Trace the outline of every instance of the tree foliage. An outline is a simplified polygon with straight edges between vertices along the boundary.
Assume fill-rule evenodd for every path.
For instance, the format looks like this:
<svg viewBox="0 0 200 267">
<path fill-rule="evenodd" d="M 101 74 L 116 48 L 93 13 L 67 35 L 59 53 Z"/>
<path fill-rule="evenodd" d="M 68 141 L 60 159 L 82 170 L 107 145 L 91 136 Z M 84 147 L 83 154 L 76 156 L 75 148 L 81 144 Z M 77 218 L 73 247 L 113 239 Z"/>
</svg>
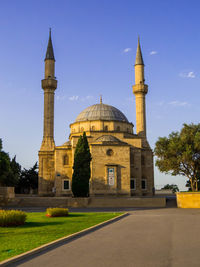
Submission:
<svg viewBox="0 0 200 267">
<path fill-rule="evenodd" d="M 194 125 L 196 124 L 184 124 L 180 132 L 172 132 L 168 137 L 160 137 L 156 143 L 155 151 L 154 152 L 157 157 L 156 164 L 160 171 L 167 174 L 169 173 L 173 175 L 182 175 L 188 178 L 190 182 L 190 184 L 192 191 L 198 191 L 198 179 L 200 171 L 200 124 Z"/>
<path fill-rule="evenodd" d="M 175 184 L 169 184 L 165 185 L 163 188 L 160 188 L 165 190 L 168 189 L 172 190 L 172 193 L 179 192 L 179 189 L 177 185 Z"/>
<path fill-rule="evenodd" d="M 11 161 L 9 155 L 9 154 L 3 151 L 2 148 L 2 141 L 0 138 L 0 185 L 3 186 L 16 186 L 18 182 L 20 176 L 21 168 L 20 164 L 16 162 L 16 155 Z"/>
<path fill-rule="evenodd" d="M 30 169 L 26 169 L 24 168 L 21 172 L 18 184 L 16 188 L 16 192 L 19 193 L 30 193 L 30 191 L 38 188 L 38 166 L 37 161 Z"/>
<path fill-rule="evenodd" d="M 74 170 L 72 178 L 72 190 L 74 197 L 88 197 L 89 195 L 89 188 L 90 170 L 90 166 L 91 156 L 89 147 L 87 139 L 85 132 L 84 131 L 83 136 L 80 136 L 76 146 L 74 158 L 73 170 Z"/>
<path fill-rule="evenodd" d="M 1 138 L 0 141 L 0 186 L 11 186 L 15 187 L 15 191 L 18 193 L 29 193 L 31 189 L 37 189 L 38 185 L 38 173 L 37 169 L 38 169 L 37 163 L 33 164 L 35 165 L 29 169 L 24 169 L 22 170 L 21 166 L 16 160 L 16 156 L 15 156 L 11 159 L 10 160 L 9 154 L 3 151 L 2 142 Z"/>
</svg>

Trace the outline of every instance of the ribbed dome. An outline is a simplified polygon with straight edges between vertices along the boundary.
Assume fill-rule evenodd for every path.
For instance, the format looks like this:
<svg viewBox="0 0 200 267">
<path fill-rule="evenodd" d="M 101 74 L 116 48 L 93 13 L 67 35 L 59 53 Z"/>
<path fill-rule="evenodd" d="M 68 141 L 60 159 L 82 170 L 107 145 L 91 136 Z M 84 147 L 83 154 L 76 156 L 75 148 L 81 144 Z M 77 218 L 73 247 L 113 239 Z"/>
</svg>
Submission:
<svg viewBox="0 0 200 267">
<path fill-rule="evenodd" d="M 98 142 L 121 142 L 119 139 L 111 135 L 103 135 L 99 137 L 95 140 Z"/>
<path fill-rule="evenodd" d="M 109 105 L 104 104 L 100 103 L 102 104 L 97 104 L 90 106 L 85 109 L 77 116 L 76 121 L 76 122 L 85 121 L 100 120 L 123 121 L 128 122 L 127 118 L 126 117 L 121 111 L 114 107 Z"/>
</svg>

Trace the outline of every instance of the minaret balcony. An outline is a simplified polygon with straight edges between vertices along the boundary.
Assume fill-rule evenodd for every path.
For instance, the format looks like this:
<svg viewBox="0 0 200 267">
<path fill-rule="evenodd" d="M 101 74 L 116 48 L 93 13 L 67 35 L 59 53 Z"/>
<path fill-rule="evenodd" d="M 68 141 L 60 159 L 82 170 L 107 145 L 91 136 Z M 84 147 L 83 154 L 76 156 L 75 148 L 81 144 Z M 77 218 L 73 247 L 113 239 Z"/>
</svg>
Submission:
<svg viewBox="0 0 200 267">
<path fill-rule="evenodd" d="M 136 94 L 147 94 L 148 90 L 148 85 L 144 84 L 140 83 L 142 84 L 139 84 L 133 85 L 133 93 Z"/>
<path fill-rule="evenodd" d="M 42 88 L 45 89 L 51 89 L 55 90 L 57 87 L 57 80 L 50 78 L 46 79 L 44 79 L 40 82 L 42 82 Z"/>
</svg>

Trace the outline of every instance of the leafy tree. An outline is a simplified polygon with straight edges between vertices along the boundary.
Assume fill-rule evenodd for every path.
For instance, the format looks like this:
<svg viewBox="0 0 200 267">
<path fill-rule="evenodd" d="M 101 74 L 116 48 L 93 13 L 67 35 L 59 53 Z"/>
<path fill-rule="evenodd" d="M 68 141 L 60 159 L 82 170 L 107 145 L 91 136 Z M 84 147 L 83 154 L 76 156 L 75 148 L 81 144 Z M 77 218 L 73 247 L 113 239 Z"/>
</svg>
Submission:
<svg viewBox="0 0 200 267">
<path fill-rule="evenodd" d="M 20 178 L 17 186 L 16 191 L 18 193 L 30 193 L 30 190 L 33 189 L 33 190 L 38 188 L 38 168 L 37 161 L 30 169 L 26 169 L 24 168 L 21 172 Z"/>
<path fill-rule="evenodd" d="M 179 192 L 179 189 L 177 185 L 175 184 L 168 184 L 166 185 L 162 188 L 160 189 L 165 189 L 163 190 L 168 189 L 172 190 L 172 193 Z"/>
<path fill-rule="evenodd" d="M 9 154 L 3 151 L 2 148 L 2 141 L 0 138 L 0 185 L 3 186 L 16 186 L 18 182 L 21 170 L 21 166 L 16 162 L 16 155 L 11 161 L 9 155 Z"/>
<path fill-rule="evenodd" d="M 156 143 L 155 151 L 155 155 L 157 156 L 156 164 L 161 172 L 168 174 L 169 173 L 173 175 L 182 175 L 188 178 L 190 182 L 191 190 L 194 191 L 198 191 L 198 179 L 200 171 L 200 124 L 194 125 L 196 124 L 184 124 L 180 132 L 172 132 L 167 139 L 167 137 L 160 137 Z"/>
<path fill-rule="evenodd" d="M 84 131 L 83 136 L 80 136 L 76 146 L 74 158 L 73 170 L 74 170 L 72 178 L 72 190 L 74 197 L 88 197 L 89 195 L 89 188 L 90 170 L 90 166 L 91 156 L 89 147 L 87 139 L 85 132 Z"/>
<path fill-rule="evenodd" d="M 14 156 L 14 157 L 10 162 L 11 171 L 8 176 L 7 178 L 7 182 L 6 182 L 8 186 L 16 186 L 18 183 L 20 178 L 21 172 L 21 166 L 20 164 L 16 162 L 16 156 Z"/>
</svg>

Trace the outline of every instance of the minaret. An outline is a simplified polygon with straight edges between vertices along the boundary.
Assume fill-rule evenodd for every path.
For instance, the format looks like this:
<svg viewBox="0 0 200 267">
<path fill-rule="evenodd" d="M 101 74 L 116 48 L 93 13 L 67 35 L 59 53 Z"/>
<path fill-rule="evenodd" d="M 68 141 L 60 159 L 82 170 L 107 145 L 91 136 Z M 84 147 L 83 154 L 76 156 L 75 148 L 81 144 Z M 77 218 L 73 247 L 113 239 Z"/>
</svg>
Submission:
<svg viewBox="0 0 200 267">
<path fill-rule="evenodd" d="M 145 83 L 144 74 L 144 64 L 140 45 L 140 41 L 138 37 L 138 43 L 136 55 L 135 66 L 135 85 L 133 85 L 133 93 L 135 94 L 136 110 L 136 131 L 139 136 L 146 139 L 146 115 L 145 96 L 148 91 L 148 87 Z"/>
<path fill-rule="evenodd" d="M 44 91 L 44 117 L 43 122 L 44 120 L 43 131 L 43 139 L 40 151 L 50 151 L 54 150 L 55 146 L 54 137 L 54 91 L 56 90 L 57 86 L 57 81 L 55 78 L 55 61 L 52 42 L 51 37 L 51 30 L 50 28 L 49 35 L 49 39 L 46 53 L 45 62 L 45 77 L 42 81 L 42 87 Z"/>
</svg>

